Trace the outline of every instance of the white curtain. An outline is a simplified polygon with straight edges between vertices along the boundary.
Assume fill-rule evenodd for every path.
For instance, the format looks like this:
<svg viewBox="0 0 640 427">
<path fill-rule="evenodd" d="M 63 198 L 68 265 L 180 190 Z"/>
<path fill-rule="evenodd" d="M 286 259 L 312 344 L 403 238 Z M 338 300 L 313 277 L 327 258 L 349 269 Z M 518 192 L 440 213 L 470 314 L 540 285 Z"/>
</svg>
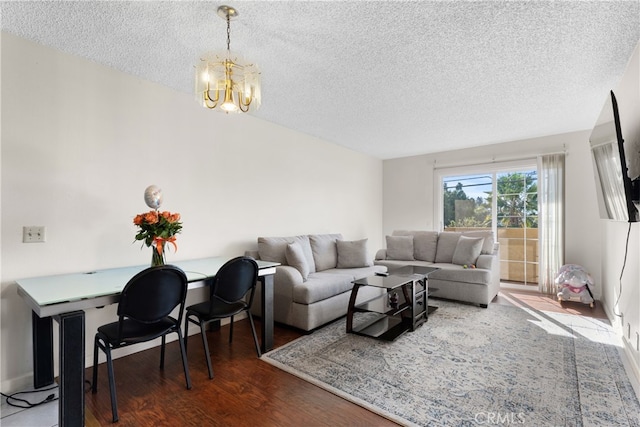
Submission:
<svg viewBox="0 0 640 427">
<path fill-rule="evenodd" d="M 622 173 L 619 165 L 621 164 L 617 141 L 613 141 L 593 147 L 592 150 L 596 165 L 602 194 L 606 194 L 610 197 L 603 198 L 604 205 L 606 209 L 608 217 L 612 219 L 621 219 L 627 221 L 629 217 L 626 202 L 626 198 Z"/>
<path fill-rule="evenodd" d="M 554 282 L 558 271 L 564 262 L 564 174 L 565 154 L 552 154 L 538 157 L 538 185 L 539 221 L 538 225 L 539 239 L 539 291 L 546 294 L 554 294 L 558 291 Z"/>
</svg>

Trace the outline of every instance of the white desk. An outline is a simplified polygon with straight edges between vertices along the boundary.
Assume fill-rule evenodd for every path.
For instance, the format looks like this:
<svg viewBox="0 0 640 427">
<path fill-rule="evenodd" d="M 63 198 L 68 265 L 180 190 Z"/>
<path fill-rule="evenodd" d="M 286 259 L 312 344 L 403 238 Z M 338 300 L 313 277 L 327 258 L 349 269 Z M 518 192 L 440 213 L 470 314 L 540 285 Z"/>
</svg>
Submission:
<svg viewBox="0 0 640 427">
<path fill-rule="evenodd" d="M 78 273 L 22 279 L 16 281 L 18 286 L 18 293 L 32 310 L 34 387 L 38 388 L 54 383 L 53 352 L 53 317 L 58 322 L 60 344 L 59 352 L 60 358 L 59 426 L 84 426 L 85 319 L 83 310 L 118 303 L 120 293 L 130 279 L 148 266 L 135 266 Z M 278 263 L 257 261 L 259 269 L 259 280 L 262 286 L 261 313 L 262 318 L 261 348 L 264 353 L 273 348 L 273 277 Z M 172 263 L 185 271 L 189 282 L 189 290 L 208 285 L 208 281 L 216 275 L 219 269 L 230 258 L 220 257 L 181 261 Z"/>
</svg>

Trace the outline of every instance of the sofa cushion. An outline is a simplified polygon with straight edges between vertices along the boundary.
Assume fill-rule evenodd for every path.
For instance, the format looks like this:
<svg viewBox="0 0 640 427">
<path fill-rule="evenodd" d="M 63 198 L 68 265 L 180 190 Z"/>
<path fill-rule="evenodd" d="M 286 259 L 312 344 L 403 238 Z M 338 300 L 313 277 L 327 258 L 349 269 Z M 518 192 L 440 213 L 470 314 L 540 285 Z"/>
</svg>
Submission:
<svg viewBox="0 0 640 427">
<path fill-rule="evenodd" d="M 414 260 L 414 237 L 409 235 L 407 236 L 386 236 L 386 242 L 387 250 L 386 255 L 387 259 L 396 260 L 407 260 L 411 261 Z"/>
<path fill-rule="evenodd" d="M 397 230 L 393 232 L 393 236 L 413 236 L 414 255 L 414 259 L 423 261 L 434 262 L 436 256 L 437 242 L 439 233 L 435 231 L 419 231 Z"/>
<path fill-rule="evenodd" d="M 453 255 L 455 251 L 459 237 L 462 235 L 458 232 L 441 232 L 438 237 L 437 247 L 435 261 L 437 263 L 452 263 Z"/>
<path fill-rule="evenodd" d="M 299 235 L 301 236 L 281 237 L 258 237 L 258 248 L 259 256 L 261 260 L 281 263 L 286 265 L 287 263 L 285 251 L 287 246 L 289 243 L 298 242 L 302 249 L 310 272 L 316 271 L 316 268 L 309 237 L 305 235 Z"/>
<path fill-rule="evenodd" d="M 494 239 L 493 232 L 489 230 L 483 230 L 481 231 L 466 231 L 462 233 L 463 236 L 474 237 L 480 237 L 484 238 L 484 240 L 481 253 L 484 254 L 489 254 L 489 255 L 493 253 L 494 245 Z"/>
<path fill-rule="evenodd" d="M 310 245 L 315 265 L 315 272 L 337 267 L 337 252 L 336 241 L 343 239 L 341 234 L 325 234 L 323 235 L 309 235 Z"/>
<path fill-rule="evenodd" d="M 336 267 L 340 269 L 347 268 L 365 267 L 370 265 L 367 252 L 367 238 L 355 241 L 350 241 L 336 240 L 337 257 L 337 263 Z"/>
<path fill-rule="evenodd" d="M 452 257 L 452 263 L 457 265 L 468 266 L 475 265 L 477 259 L 481 252 L 484 239 L 481 237 L 477 238 L 469 237 L 462 235 L 459 239 Z"/>
<path fill-rule="evenodd" d="M 306 281 L 310 272 L 308 264 L 303 251 L 302 247 L 299 242 L 290 243 L 286 246 L 285 253 L 287 264 L 297 269 L 300 273 L 305 281 Z"/>
<path fill-rule="evenodd" d="M 321 273 L 331 274 L 346 275 L 350 276 L 352 281 L 358 279 L 375 275 L 375 273 L 380 272 L 386 272 L 387 268 L 382 265 L 373 265 L 371 266 L 357 268 L 337 269 L 339 268 L 325 270 Z"/>
<path fill-rule="evenodd" d="M 311 304 L 337 295 L 351 290 L 353 286 L 351 282 L 354 280 L 350 274 L 329 273 L 322 271 L 309 274 L 307 281 L 293 286 L 293 302 L 303 304 Z"/>
<path fill-rule="evenodd" d="M 466 269 L 461 266 L 454 264 L 436 264 L 438 263 L 430 265 L 433 267 L 439 267 L 440 270 L 435 271 L 429 275 L 428 279 L 433 286 L 436 287 L 438 286 L 432 282 L 443 281 L 447 281 L 465 283 L 480 285 L 490 285 L 492 274 L 491 270 L 481 269 L 472 269 L 468 268 Z"/>
</svg>

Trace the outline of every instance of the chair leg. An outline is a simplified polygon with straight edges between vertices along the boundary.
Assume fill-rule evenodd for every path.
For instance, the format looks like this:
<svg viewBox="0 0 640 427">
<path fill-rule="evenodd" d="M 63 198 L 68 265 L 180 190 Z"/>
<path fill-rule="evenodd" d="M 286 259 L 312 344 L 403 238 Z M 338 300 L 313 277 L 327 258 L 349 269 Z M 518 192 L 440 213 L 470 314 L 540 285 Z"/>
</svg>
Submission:
<svg viewBox="0 0 640 427">
<path fill-rule="evenodd" d="M 186 355 L 186 351 L 184 342 L 179 325 L 177 329 L 178 338 L 180 346 L 181 356 L 184 370 L 187 389 L 192 389 L 189 370 Z"/>
<path fill-rule="evenodd" d="M 93 366 L 92 377 L 92 392 L 93 394 L 97 393 L 98 368 L 98 337 L 96 336 L 94 340 Z"/>
<path fill-rule="evenodd" d="M 188 338 L 189 337 L 188 332 L 189 324 L 190 322 L 188 314 L 186 317 L 185 315 L 185 328 L 184 339 L 184 344 L 185 354 L 187 354 Z"/>
<path fill-rule="evenodd" d="M 201 333 L 202 339 L 208 371 L 210 380 L 211 378 L 212 380 L 214 376 L 212 367 L 210 353 L 206 333 L 206 322 L 201 320 L 200 323 Z"/>
<path fill-rule="evenodd" d="M 232 342 L 233 334 L 234 316 L 231 316 L 230 319 L 230 328 L 229 339 L 229 343 L 231 343 Z"/>
<path fill-rule="evenodd" d="M 160 368 L 161 370 L 164 369 L 165 349 L 166 339 L 166 335 L 163 335 L 161 339 L 161 351 L 160 364 Z"/>
<path fill-rule="evenodd" d="M 108 344 L 106 344 L 104 349 L 107 357 L 108 373 L 110 390 L 110 394 L 112 410 L 112 417 L 114 423 L 118 421 L 117 399 L 116 394 L 114 372 L 113 367 L 113 363 L 111 354 L 111 350 Z"/>
<path fill-rule="evenodd" d="M 247 311 L 247 312 L 249 319 L 253 337 L 258 357 L 261 357 L 261 353 L 259 344 L 253 319 L 253 317 L 250 311 Z"/>
</svg>

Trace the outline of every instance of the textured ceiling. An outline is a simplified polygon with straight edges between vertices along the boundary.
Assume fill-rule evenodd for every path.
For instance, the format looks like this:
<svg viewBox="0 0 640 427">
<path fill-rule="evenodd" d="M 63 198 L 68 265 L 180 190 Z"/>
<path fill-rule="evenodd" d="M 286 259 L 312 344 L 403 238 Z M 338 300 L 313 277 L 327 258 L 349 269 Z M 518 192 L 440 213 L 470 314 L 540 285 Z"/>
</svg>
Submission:
<svg viewBox="0 0 640 427">
<path fill-rule="evenodd" d="M 640 37 L 640 1 L 420 1 L 408 2 L 386 1 L 236 1 L 226 3 L 203 1 L 64 1 L 1 2 L 2 30 L 188 93 L 193 91 L 193 66 L 202 52 L 226 48 L 226 22 L 215 14 L 220 4 L 233 5 L 241 15 L 231 24 L 231 50 L 258 64 L 262 73 L 262 106 L 255 116 L 382 159 L 470 147 L 592 128 L 609 90 L 616 86 Z"/>
</svg>

